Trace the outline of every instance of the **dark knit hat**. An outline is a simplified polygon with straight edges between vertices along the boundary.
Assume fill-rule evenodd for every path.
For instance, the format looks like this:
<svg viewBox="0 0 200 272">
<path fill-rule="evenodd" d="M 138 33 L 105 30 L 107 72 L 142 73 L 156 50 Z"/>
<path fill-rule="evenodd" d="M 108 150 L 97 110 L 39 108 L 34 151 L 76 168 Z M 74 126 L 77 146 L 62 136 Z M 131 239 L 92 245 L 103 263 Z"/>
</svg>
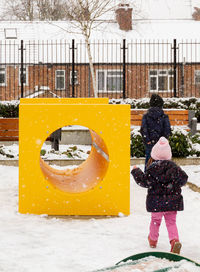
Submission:
<svg viewBox="0 0 200 272">
<path fill-rule="evenodd" d="M 162 100 L 162 96 L 161 98 L 160 96 L 156 94 L 152 94 L 151 98 L 150 99 L 150 107 L 157 107 L 162 108 L 164 103 L 163 98 Z"/>
</svg>

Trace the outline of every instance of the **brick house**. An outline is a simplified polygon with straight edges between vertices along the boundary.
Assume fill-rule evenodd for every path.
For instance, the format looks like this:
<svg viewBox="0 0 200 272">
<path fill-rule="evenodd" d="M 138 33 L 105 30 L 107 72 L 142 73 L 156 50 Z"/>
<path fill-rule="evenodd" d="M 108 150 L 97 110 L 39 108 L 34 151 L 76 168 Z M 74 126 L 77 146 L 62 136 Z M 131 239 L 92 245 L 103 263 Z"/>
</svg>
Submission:
<svg viewBox="0 0 200 272">
<path fill-rule="evenodd" d="M 99 97 L 120 98 L 124 97 L 137 98 L 149 96 L 153 92 L 157 92 L 166 97 L 174 96 L 174 89 L 176 89 L 176 96 L 183 97 L 195 96 L 200 98 L 200 43 L 195 39 L 199 36 L 200 21 L 185 19 L 155 20 L 151 18 L 143 20 L 135 17 L 133 8 L 126 4 L 120 4 L 116 10 L 114 17 L 109 22 L 105 21 L 101 26 L 101 30 L 93 31 L 91 38 L 91 47 Z M 91 76 L 86 49 L 82 37 L 64 30 L 69 28 L 69 22 L 55 22 L 51 23 L 45 22 L 6 22 L 0 21 L 0 100 L 9 100 L 18 99 L 22 96 L 21 76 L 23 76 L 23 97 L 90 97 L 94 96 Z M 76 46 L 72 48 L 73 38 Z"/>
</svg>

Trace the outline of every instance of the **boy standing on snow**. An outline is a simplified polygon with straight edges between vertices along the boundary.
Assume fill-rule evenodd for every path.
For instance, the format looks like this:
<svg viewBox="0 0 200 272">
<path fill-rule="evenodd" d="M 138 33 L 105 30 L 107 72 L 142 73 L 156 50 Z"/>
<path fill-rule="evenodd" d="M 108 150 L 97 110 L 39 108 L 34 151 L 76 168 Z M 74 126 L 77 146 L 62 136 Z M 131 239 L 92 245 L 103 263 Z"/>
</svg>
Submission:
<svg viewBox="0 0 200 272">
<path fill-rule="evenodd" d="M 171 246 L 171 252 L 179 254 L 180 253 L 181 245 L 176 224 L 176 219 L 177 211 L 182 211 L 184 207 L 183 204 L 183 198 L 181 194 L 181 186 L 185 185 L 187 181 L 188 177 L 186 173 L 178 166 L 173 162 L 171 160 L 172 155 L 170 146 L 167 139 L 162 136 L 157 143 L 153 147 L 151 152 L 151 156 L 145 173 L 143 173 L 141 169 L 134 166 L 131 172 L 137 184 L 143 187 L 148 188 L 146 203 L 146 208 L 148 212 L 151 212 L 151 218 L 150 229 L 148 237 L 150 247 L 154 248 L 156 247 L 159 235 L 159 229 L 163 215 L 165 220 L 165 221 L 168 232 L 169 239 Z"/>
<path fill-rule="evenodd" d="M 141 129 L 141 133 L 143 140 L 145 148 L 145 169 L 146 171 L 146 166 L 149 159 L 152 148 L 156 143 L 159 139 L 162 136 L 168 139 L 171 133 L 171 128 L 168 115 L 164 114 L 163 107 L 164 102 L 162 98 L 158 95 L 153 93 L 150 99 L 150 108 L 147 112 L 147 113 L 143 115 Z"/>
</svg>

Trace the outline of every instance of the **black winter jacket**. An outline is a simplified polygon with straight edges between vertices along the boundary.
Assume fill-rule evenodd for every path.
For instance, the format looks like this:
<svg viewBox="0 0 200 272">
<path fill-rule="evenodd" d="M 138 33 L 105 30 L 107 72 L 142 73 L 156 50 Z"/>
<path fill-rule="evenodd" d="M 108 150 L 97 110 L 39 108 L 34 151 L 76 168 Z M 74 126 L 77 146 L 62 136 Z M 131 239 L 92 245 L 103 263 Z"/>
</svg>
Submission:
<svg viewBox="0 0 200 272">
<path fill-rule="evenodd" d="M 184 209 L 183 200 L 181 193 L 181 186 L 185 185 L 187 181 L 188 177 L 186 173 L 178 166 L 174 162 L 167 160 L 160 160 L 152 163 L 147 169 L 144 174 L 140 168 L 133 169 L 131 172 L 137 184 L 143 187 L 148 188 L 148 192 L 146 202 L 146 208 L 148 212 L 154 212 L 175 211 L 179 211 Z"/>
<path fill-rule="evenodd" d="M 150 142 L 151 145 L 154 145 L 159 139 L 159 138 L 163 136 L 168 139 L 171 133 L 171 128 L 169 119 L 168 115 L 166 115 L 162 109 L 157 107 L 153 107 L 148 110 L 146 114 L 143 115 L 142 121 L 141 130 L 140 129 L 143 138 L 144 144 L 146 144 Z"/>
</svg>

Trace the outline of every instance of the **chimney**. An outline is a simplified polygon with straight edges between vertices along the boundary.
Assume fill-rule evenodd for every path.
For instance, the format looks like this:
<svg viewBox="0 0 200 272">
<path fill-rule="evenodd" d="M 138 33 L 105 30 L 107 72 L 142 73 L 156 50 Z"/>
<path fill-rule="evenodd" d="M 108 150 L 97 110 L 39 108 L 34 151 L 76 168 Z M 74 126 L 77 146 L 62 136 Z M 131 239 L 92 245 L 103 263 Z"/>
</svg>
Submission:
<svg viewBox="0 0 200 272">
<path fill-rule="evenodd" d="M 132 8 L 129 7 L 129 4 L 122 4 L 122 3 L 118 5 L 118 7 L 115 12 L 116 13 L 116 17 L 117 23 L 118 23 L 121 30 L 123 30 L 127 31 L 132 30 Z"/>
<path fill-rule="evenodd" d="M 195 10 L 192 15 L 193 19 L 197 21 L 200 21 L 200 8 L 196 7 L 194 7 Z"/>
</svg>

